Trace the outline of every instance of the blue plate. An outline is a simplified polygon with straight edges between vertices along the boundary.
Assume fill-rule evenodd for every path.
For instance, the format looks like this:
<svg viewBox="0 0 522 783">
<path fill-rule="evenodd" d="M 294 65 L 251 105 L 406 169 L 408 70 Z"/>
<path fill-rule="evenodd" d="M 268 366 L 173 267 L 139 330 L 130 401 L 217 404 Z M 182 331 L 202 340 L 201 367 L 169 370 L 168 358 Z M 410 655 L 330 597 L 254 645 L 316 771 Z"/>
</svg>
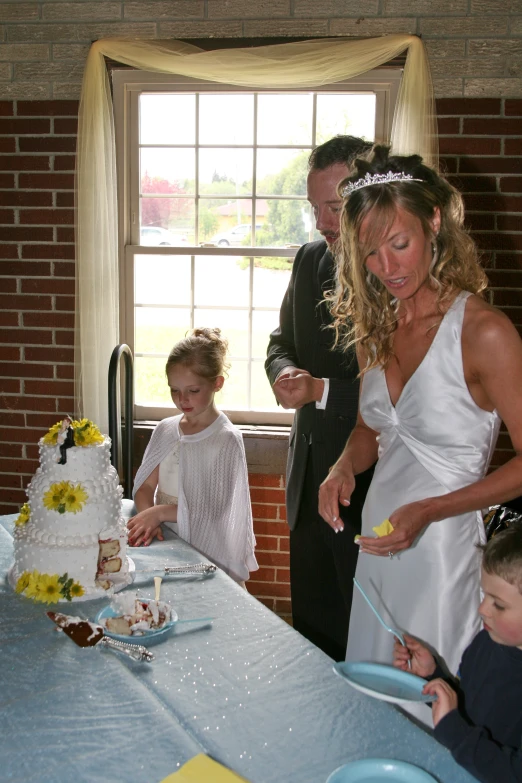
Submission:
<svg viewBox="0 0 522 783">
<path fill-rule="evenodd" d="M 428 681 L 422 678 L 394 667 L 381 664 L 361 662 L 342 662 L 334 664 L 334 671 L 356 689 L 370 696 L 386 701 L 395 703 L 412 702 L 422 702 L 426 703 L 434 701 L 435 697 L 431 695 L 426 695 L 421 692 Z"/>
<path fill-rule="evenodd" d="M 172 615 L 174 619 L 166 623 L 161 629 L 157 629 L 146 631 L 142 634 L 122 635 L 113 633 L 104 628 L 105 635 L 117 640 L 132 643 L 147 645 L 156 643 L 164 640 L 170 633 L 176 624 L 177 618 L 176 612 L 172 609 Z M 96 614 L 95 622 L 100 623 L 100 620 L 111 617 L 122 616 L 109 605 Z M 139 599 L 144 603 L 148 603 L 148 599 Z"/>
<path fill-rule="evenodd" d="M 346 764 L 334 771 L 328 778 L 326 783 L 436 783 L 435 778 L 428 773 L 416 766 L 405 762 L 385 759 L 365 759 Z"/>
</svg>

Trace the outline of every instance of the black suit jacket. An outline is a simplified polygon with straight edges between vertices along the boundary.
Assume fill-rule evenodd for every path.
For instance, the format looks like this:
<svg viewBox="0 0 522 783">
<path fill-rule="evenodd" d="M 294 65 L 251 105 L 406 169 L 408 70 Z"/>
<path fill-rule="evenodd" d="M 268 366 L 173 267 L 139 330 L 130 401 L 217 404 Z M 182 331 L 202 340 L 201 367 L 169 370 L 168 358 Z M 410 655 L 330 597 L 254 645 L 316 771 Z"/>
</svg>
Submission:
<svg viewBox="0 0 522 783">
<path fill-rule="evenodd" d="M 326 328 L 333 321 L 324 300 L 324 292 L 334 287 L 334 260 L 324 240 L 303 245 L 296 255 L 290 282 L 281 306 L 280 325 L 270 336 L 265 368 L 271 385 L 284 367 L 291 365 L 306 370 L 318 378 L 329 378 L 329 389 L 326 410 L 319 410 L 313 401 L 296 412 L 290 436 L 287 470 L 286 502 L 288 522 L 291 529 L 295 527 L 301 496 L 309 449 L 313 449 L 314 481 L 317 492 L 329 469 L 338 458 L 356 422 L 359 390 L 358 371 L 355 351 L 344 352 L 339 349 L 332 350 L 334 339 L 334 330 Z M 342 516 L 360 529 L 360 514 L 372 472 L 368 471 L 357 477 L 357 484 L 348 509 L 342 511 Z"/>
</svg>

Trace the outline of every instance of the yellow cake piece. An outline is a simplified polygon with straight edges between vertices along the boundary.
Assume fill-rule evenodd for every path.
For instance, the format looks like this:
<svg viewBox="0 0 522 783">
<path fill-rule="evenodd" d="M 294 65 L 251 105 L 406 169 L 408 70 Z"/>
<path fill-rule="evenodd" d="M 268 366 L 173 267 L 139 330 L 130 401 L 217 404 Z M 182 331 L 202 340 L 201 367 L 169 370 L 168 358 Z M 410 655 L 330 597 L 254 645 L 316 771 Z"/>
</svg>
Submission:
<svg viewBox="0 0 522 783">
<path fill-rule="evenodd" d="M 389 520 L 390 519 L 385 519 L 380 525 L 372 528 L 378 537 L 386 536 L 392 533 L 394 529 Z"/>
</svg>

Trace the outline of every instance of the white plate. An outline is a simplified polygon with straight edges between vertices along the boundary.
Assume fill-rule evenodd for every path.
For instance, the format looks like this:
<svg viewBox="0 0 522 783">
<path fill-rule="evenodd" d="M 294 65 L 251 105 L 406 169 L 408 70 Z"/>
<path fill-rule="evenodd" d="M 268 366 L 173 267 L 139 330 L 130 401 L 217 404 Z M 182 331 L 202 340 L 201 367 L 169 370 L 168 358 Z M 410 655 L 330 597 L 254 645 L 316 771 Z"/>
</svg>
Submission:
<svg viewBox="0 0 522 783">
<path fill-rule="evenodd" d="M 436 783 L 436 779 L 428 773 L 416 766 L 405 762 L 385 759 L 365 759 L 346 764 L 333 772 L 328 778 L 326 783 Z"/>
</svg>

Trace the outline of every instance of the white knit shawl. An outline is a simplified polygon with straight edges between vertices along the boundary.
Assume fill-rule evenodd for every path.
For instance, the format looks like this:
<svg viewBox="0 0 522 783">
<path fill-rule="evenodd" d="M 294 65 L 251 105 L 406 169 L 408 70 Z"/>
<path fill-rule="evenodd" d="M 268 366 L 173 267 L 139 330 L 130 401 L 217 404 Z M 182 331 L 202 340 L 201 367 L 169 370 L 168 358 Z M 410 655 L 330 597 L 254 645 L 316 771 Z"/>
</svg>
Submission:
<svg viewBox="0 0 522 783">
<path fill-rule="evenodd" d="M 153 432 L 135 479 L 133 495 L 160 463 L 173 449 L 175 442 L 179 440 L 178 534 L 237 581 L 247 580 L 250 572 L 258 569 L 254 553 L 255 545 L 245 452 L 241 434 L 224 414 L 220 413 L 217 419 L 199 434 L 184 436 L 179 427 L 181 415 L 162 420 Z"/>
</svg>

